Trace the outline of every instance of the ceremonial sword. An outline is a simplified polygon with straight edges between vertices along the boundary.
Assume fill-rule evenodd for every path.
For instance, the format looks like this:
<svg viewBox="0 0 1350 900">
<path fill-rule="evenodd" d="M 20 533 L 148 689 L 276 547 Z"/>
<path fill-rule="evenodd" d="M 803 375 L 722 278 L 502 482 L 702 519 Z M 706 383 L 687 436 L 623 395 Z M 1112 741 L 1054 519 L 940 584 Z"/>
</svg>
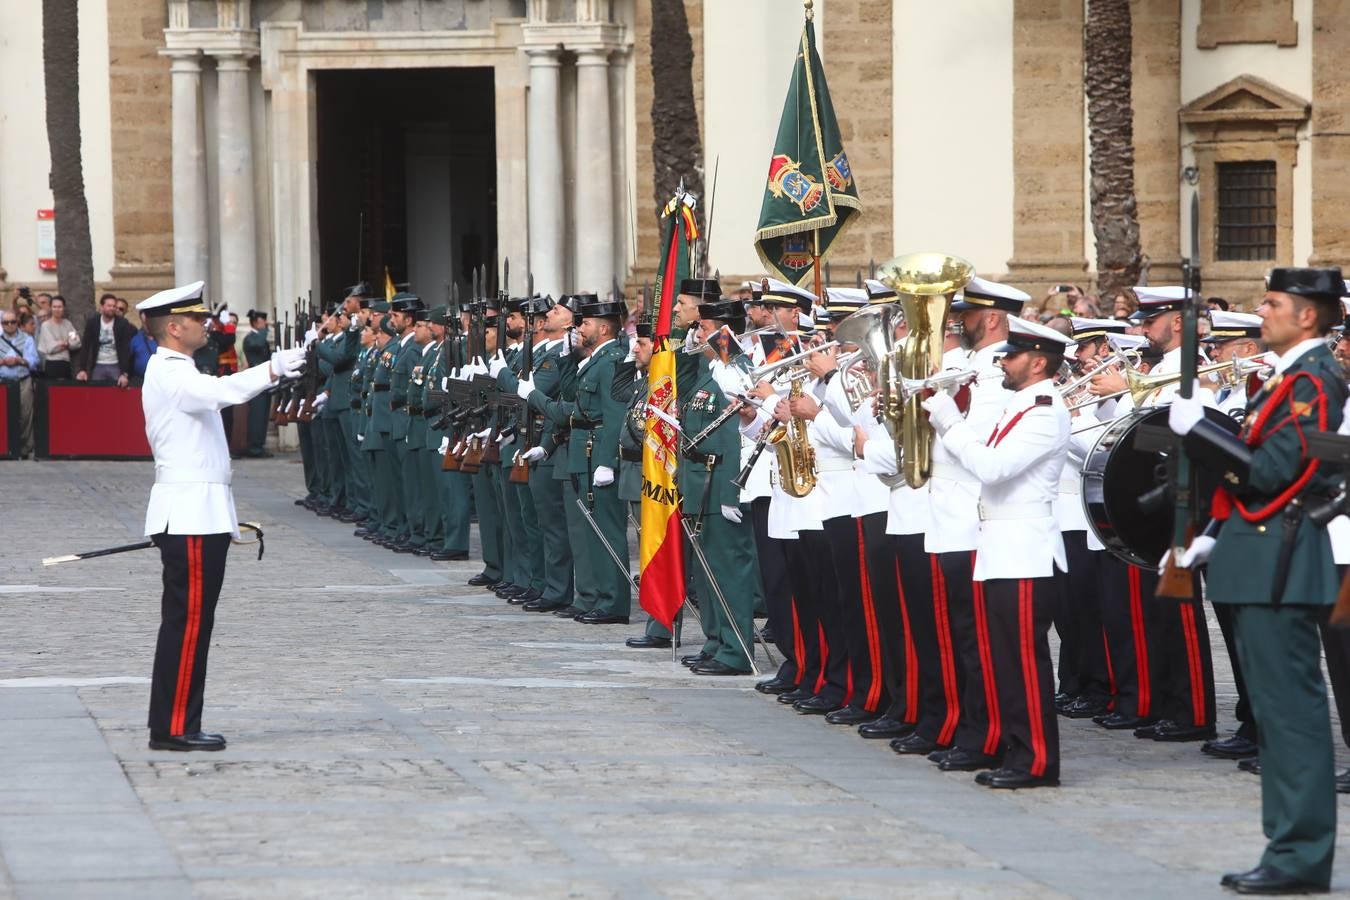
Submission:
<svg viewBox="0 0 1350 900">
<path fill-rule="evenodd" d="M 118 554 L 126 552 L 148 549 L 156 545 L 150 540 L 141 542 L 86 552 L 46 558 L 42 559 L 42 565 L 46 566 Z M 257 523 L 238 523 L 238 527 L 256 533 L 258 539 L 248 541 L 232 539 L 232 543 L 243 545 L 257 543 L 259 547 L 258 559 L 262 558 L 264 550 L 264 537 L 262 527 Z"/>
</svg>

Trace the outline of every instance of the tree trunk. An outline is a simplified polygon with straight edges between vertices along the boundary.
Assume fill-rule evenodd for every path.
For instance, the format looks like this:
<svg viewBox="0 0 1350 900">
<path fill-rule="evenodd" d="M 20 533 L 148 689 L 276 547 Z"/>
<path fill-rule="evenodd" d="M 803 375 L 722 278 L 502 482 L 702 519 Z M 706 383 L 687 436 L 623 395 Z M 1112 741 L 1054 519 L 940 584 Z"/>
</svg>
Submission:
<svg viewBox="0 0 1350 900">
<path fill-rule="evenodd" d="M 78 70 L 79 50 L 77 0 L 42 0 L 46 122 L 51 164 L 49 180 L 54 199 L 58 289 L 66 299 L 71 318 L 79 322 L 94 309 L 94 281 L 89 217 L 82 167 Z"/>
<path fill-rule="evenodd" d="M 1134 188 L 1134 161 L 1132 119 L 1132 39 L 1129 0 L 1088 0 L 1084 47 L 1085 63 L 1084 79 L 1088 109 L 1090 148 L 1090 191 L 1091 219 L 1096 242 L 1098 289 L 1101 293 L 1138 284 L 1141 262 L 1140 236 Z"/>
<path fill-rule="evenodd" d="M 657 210 L 663 208 L 682 179 L 686 190 L 698 197 L 703 213 L 699 218 L 705 221 L 708 200 L 703 191 L 703 153 L 693 89 L 692 70 L 694 57 L 691 37 L 683 0 L 652 0 L 651 59 L 654 90 L 651 112 L 653 131 L 654 198 Z M 700 242 L 699 270 L 706 271 L 706 242 Z"/>
</svg>

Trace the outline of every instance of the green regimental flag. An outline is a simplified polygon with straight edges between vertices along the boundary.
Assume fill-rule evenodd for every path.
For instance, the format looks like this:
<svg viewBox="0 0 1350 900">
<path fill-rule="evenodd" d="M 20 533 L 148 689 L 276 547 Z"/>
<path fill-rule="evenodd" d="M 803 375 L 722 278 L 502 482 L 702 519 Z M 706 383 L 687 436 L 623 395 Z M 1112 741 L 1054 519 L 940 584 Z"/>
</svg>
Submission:
<svg viewBox="0 0 1350 900">
<path fill-rule="evenodd" d="M 804 27 L 774 147 L 756 235 L 756 250 L 768 271 L 793 284 L 802 284 L 812 273 L 814 238 L 811 232 L 819 232 L 819 252 L 822 259 L 861 210 L 859 194 L 843 145 L 820 58 L 816 50 L 813 22 L 808 18 Z"/>
</svg>

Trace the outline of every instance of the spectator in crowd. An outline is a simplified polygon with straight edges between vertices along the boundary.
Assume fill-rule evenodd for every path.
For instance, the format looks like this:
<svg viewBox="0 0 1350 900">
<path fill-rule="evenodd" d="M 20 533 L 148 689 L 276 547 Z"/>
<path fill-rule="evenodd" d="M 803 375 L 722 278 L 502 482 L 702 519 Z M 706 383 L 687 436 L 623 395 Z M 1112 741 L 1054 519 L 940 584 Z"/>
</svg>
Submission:
<svg viewBox="0 0 1350 900">
<path fill-rule="evenodd" d="M 116 295 L 105 293 L 100 301 L 99 315 L 89 317 L 85 323 L 82 341 L 81 359 L 75 376 L 78 381 L 114 382 L 120 387 L 127 387 L 131 367 L 131 341 L 136 332 L 135 327 L 117 314 Z"/>
<path fill-rule="evenodd" d="M 1073 315 L 1086 318 L 1101 318 L 1099 297 L 1095 295 L 1079 295 L 1071 305 Z"/>
<path fill-rule="evenodd" d="M 39 329 L 43 323 L 49 319 L 51 314 L 51 306 L 54 296 L 46 292 L 40 292 L 34 296 L 35 307 L 33 313 L 36 318 Z"/>
<path fill-rule="evenodd" d="M 1111 317 L 1118 319 L 1127 319 L 1137 310 L 1138 304 L 1132 292 L 1127 290 L 1118 290 L 1108 298 L 1111 311 Z"/>
<path fill-rule="evenodd" d="M 19 317 L 19 328 L 36 342 L 37 321 L 35 316 L 29 313 L 21 313 Z"/>
<path fill-rule="evenodd" d="M 50 317 L 39 326 L 37 345 L 42 364 L 41 372 L 45 377 L 67 379 L 71 377 L 71 351 L 78 351 L 82 346 L 82 341 L 74 326 L 66 317 L 66 302 L 61 295 L 50 298 Z"/>
<path fill-rule="evenodd" d="M 131 364 L 131 374 L 133 378 L 142 379 L 144 375 L 146 367 L 151 356 L 155 354 L 158 345 L 154 338 L 150 335 L 145 326 L 145 318 L 143 314 L 138 313 L 141 322 L 141 326 L 132 339 L 131 344 L 132 359 Z"/>
<path fill-rule="evenodd" d="M 19 396 L 19 426 L 15 447 L 20 458 L 25 458 L 33 452 L 33 374 L 39 366 L 39 358 L 36 345 L 32 338 L 18 328 L 19 315 L 18 311 L 2 311 L 0 315 L 0 384 L 17 384 Z"/>
<path fill-rule="evenodd" d="M 250 458 L 265 458 L 272 455 L 266 448 L 268 413 L 272 398 L 272 393 L 265 392 L 250 400 L 248 406 L 248 442 L 245 455 Z M 272 352 L 268 344 L 268 314 L 264 311 L 249 311 L 248 318 L 251 331 L 243 340 L 243 357 L 247 367 L 269 364 Z"/>
<path fill-rule="evenodd" d="M 1230 310 L 1230 305 L 1225 298 L 1219 297 L 1210 297 L 1205 299 L 1206 305 L 1211 311 L 1216 309 L 1224 311 Z"/>
<path fill-rule="evenodd" d="M 128 301 L 120 297 L 116 297 L 117 315 L 125 319 L 129 308 Z"/>
</svg>

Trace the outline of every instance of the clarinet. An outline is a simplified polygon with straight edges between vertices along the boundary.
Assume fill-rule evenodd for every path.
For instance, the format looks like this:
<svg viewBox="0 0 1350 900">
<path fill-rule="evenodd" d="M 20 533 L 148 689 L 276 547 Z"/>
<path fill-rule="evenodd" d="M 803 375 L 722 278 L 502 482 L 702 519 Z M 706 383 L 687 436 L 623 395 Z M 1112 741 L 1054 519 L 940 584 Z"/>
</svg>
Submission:
<svg viewBox="0 0 1350 900">
<path fill-rule="evenodd" d="M 739 490 L 744 490 L 747 481 L 758 460 L 768 444 L 769 438 L 774 430 L 774 422 L 770 421 L 766 423 L 756 441 L 753 451 L 741 471 L 731 483 Z"/>
</svg>

